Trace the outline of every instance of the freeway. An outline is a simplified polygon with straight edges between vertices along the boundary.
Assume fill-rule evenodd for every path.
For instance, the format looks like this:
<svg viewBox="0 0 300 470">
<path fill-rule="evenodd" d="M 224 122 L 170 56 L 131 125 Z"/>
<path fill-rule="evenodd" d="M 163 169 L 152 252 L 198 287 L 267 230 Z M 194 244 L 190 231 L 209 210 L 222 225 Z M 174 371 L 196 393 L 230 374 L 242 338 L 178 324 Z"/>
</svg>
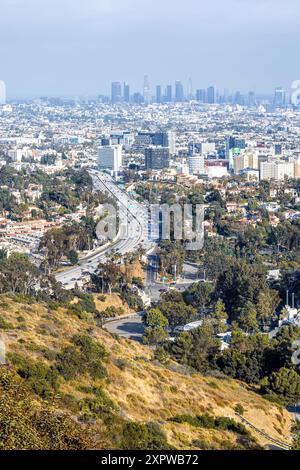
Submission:
<svg viewBox="0 0 300 470">
<path fill-rule="evenodd" d="M 117 201 L 120 221 L 118 233 L 113 241 L 95 250 L 83 259 L 81 259 L 78 265 L 60 272 L 56 276 L 56 280 L 62 283 L 65 289 L 71 288 L 90 273 L 95 272 L 100 262 L 104 262 L 111 253 L 115 252 L 121 255 L 125 255 L 136 250 L 140 244 L 148 251 L 151 247 L 151 242 L 148 241 L 148 213 L 146 208 L 129 197 L 126 192 L 120 189 L 109 175 L 95 170 L 90 171 L 92 177 L 95 190 L 106 192 Z"/>
</svg>

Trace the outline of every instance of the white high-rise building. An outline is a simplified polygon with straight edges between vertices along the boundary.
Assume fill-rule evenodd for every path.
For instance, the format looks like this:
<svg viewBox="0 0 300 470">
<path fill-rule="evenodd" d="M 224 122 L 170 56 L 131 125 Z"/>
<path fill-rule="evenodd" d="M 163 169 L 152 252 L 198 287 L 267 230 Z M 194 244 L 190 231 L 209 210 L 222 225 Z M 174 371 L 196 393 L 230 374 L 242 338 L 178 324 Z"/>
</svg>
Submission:
<svg viewBox="0 0 300 470">
<path fill-rule="evenodd" d="M 113 146 L 98 146 L 98 168 L 102 170 L 106 169 L 107 170 L 111 170 L 115 172 L 119 171 L 122 165 L 122 145 L 115 145 Z"/>
<path fill-rule="evenodd" d="M 151 91 L 150 86 L 149 79 L 148 75 L 145 75 L 144 78 L 144 85 L 143 92 L 144 102 L 147 104 L 149 104 L 151 100 Z"/>
<path fill-rule="evenodd" d="M 270 180 L 272 179 L 277 180 L 284 180 L 285 177 L 294 178 L 294 162 L 278 161 L 280 162 L 271 162 L 267 161 L 265 162 L 261 162 L 260 167 L 260 180 Z"/>
<path fill-rule="evenodd" d="M 6 104 L 6 85 L 4 81 L 0 80 L 0 105 Z"/>
<path fill-rule="evenodd" d="M 189 171 L 190 175 L 205 174 L 205 170 L 204 155 L 198 154 L 193 154 L 188 157 L 188 159 Z"/>
<path fill-rule="evenodd" d="M 176 133 L 172 131 L 168 131 L 167 134 L 166 141 L 167 139 L 166 145 L 169 149 L 171 155 L 175 155 L 176 153 Z"/>
</svg>

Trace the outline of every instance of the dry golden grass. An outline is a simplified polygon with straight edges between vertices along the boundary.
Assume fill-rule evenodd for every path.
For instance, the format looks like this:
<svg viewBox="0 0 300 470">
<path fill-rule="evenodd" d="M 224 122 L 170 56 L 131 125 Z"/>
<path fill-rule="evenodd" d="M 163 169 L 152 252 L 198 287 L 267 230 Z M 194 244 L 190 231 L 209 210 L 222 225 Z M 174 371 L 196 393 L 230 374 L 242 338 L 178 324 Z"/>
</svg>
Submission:
<svg viewBox="0 0 300 470">
<path fill-rule="evenodd" d="M 125 272 L 131 281 L 133 277 L 141 278 L 143 282 L 144 281 L 146 276 L 145 270 L 143 267 L 143 266 L 140 261 L 137 261 L 133 263 L 126 266 L 122 265 L 121 268 L 121 270 L 124 274 Z"/>
<path fill-rule="evenodd" d="M 240 403 L 245 409 L 245 417 L 256 426 L 278 440 L 289 441 L 290 435 L 291 418 L 288 412 L 265 400 L 242 383 L 233 380 L 204 377 L 199 374 L 190 375 L 174 364 L 168 367 L 153 361 L 153 350 L 130 340 L 117 339 L 95 325 L 91 318 L 81 320 L 61 308 L 55 311 L 49 311 L 45 306 L 38 304 L 28 305 L 0 296 L 0 316 L 14 325 L 14 330 L 2 331 L 1 336 L 5 342 L 8 351 L 17 351 L 35 358 L 41 358 L 44 349 L 58 351 L 67 344 L 74 334 L 87 332 L 104 345 L 110 356 L 107 366 L 109 381 L 99 381 L 120 410 L 123 417 L 140 422 L 158 421 L 167 434 L 170 443 L 179 449 L 192 448 L 192 441 L 202 439 L 218 448 L 223 441 L 234 443 L 235 438 L 231 433 L 220 431 L 212 431 L 194 428 L 188 425 L 171 423 L 167 419 L 179 414 L 195 415 L 208 412 L 216 416 L 227 416 L 238 420 L 233 409 Z M 70 394 L 79 399 L 83 395 L 78 390 L 78 385 L 90 385 L 91 379 L 83 378 L 79 380 L 62 384 L 61 392 Z M 263 446 L 268 442 L 261 436 L 256 434 L 257 441 Z"/>
<path fill-rule="evenodd" d="M 101 299 L 101 294 L 97 294 L 93 295 L 96 306 L 97 309 L 101 312 L 105 310 L 110 307 L 122 308 L 124 310 L 124 314 L 126 314 L 130 313 L 130 310 L 128 306 L 125 302 L 123 302 L 119 295 L 115 293 L 110 294 L 112 295 L 104 295 L 105 299 L 103 302 Z"/>
</svg>

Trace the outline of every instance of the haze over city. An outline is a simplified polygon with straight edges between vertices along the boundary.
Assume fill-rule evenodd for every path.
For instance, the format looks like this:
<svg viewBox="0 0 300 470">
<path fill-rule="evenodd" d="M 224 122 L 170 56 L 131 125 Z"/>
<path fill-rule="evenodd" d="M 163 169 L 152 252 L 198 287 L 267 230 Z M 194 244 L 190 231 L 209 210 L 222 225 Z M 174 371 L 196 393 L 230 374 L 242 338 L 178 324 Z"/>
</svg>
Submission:
<svg viewBox="0 0 300 470">
<path fill-rule="evenodd" d="M 0 53 L 1 59 L 0 78 L 6 82 L 8 97 L 32 97 L 44 94 L 53 95 L 96 95 L 102 93 L 110 94 L 110 82 L 116 80 L 129 82 L 133 89 L 141 90 L 143 85 L 143 75 L 148 74 L 153 92 L 157 83 L 167 84 L 180 79 L 187 88 L 188 79 L 192 76 L 194 89 L 214 84 L 221 89 L 240 90 L 244 92 L 251 90 L 263 93 L 272 92 L 276 86 L 290 87 L 292 81 L 299 78 L 298 56 L 300 5 L 296 0 L 287 0 L 284 4 L 278 0 L 230 0 L 226 2 L 215 0 L 209 2 L 201 0 L 172 1 L 144 0 L 142 4 L 136 0 L 88 0 L 83 4 L 78 0 L 43 0 L 1 0 L 0 33 Z"/>
</svg>

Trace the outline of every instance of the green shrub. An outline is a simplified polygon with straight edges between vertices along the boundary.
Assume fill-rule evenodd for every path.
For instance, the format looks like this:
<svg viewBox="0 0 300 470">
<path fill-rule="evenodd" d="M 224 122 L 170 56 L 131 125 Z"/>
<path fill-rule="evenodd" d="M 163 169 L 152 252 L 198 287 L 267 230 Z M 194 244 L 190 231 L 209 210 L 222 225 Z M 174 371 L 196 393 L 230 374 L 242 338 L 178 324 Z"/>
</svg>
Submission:
<svg viewBox="0 0 300 470">
<path fill-rule="evenodd" d="M 154 423 L 147 423 L 147 424 L 132 422 L 126 422 L 123 427 L 123 435 L 121 444 L 121 448 L 125 450 L 166 450 L 170 448 L 165 435 L 158 424 Z"/>
<path fill-rule="evenodd" d="M 142 279 L 139 277 L 133 277 L 132 280 L 132 284 L 137 286 L 138 288 L 142 289 L 144 288 L 144 284 Z"/>
<path fill-rule="evenodd" d="M 125 310 L 121 307 L 117 307 L 111 306 L 102 311 L 97 314 L 104 318 L 112 318 L 123 315 L 125 314 Z"/>
<path fill-rule="evenodd" d="M 65 348 L 62 352 L 57 355 L 56 367 L 58 371 L 66 380 L 70 380 L 74 379 L 78 375 L 86 373 L 86 360 L 82 353 L 77 350 L 74 346 L 70 346 Z"/>
<path fill-rule="evenodd" d="M 211 450 L 215 450 L 215 446 L 202 439 L 197 439 L 192 441 L 191 446 L 205 451 Z"/>
<path fill-rule="evenodd" d="M 215 425 L 217 429 L 227 430 L 242 435 L 248 435 L 248 431 L 247 430 L 243 424 L 237 422 L 231 418 L 225 417 L 217 417 L 215 420 Z"/>
<path fill-rule="evenodd" d="M 44 398 L 48 398 L 52 396 L 54 392 L 58 390 L 59 382 L 59 377 L 57 371 L 43 362 L 39 361 L 35 361 L 16 353 L 9 353 L 7 356 L 9 362 L 14 365 L 18 374 L 27 381 L 30 387 L 33 391 L 39 395 Z"/>
<path fill-rule="evenodd" d="M 243 424 L 237 422 L 231 418 L 225 417 L 219 417 L 215 418 L 207 413 L 202 414 L 204 415 L 193 416 L 185 414 L 176 416 L 169 420 L 178 423 L 186 423 L 196 427 L 211 429 L 219 429 L 224 430 L 231 431 L 240 435 L 247 435 L 249 434 L 247 430 Z"/>
<path fill-rule="evenodd" d="M 81 400 L 80 399 L 79 406 L 82 413 L 82 417 L 87 418 L 95 418 L 102 417 L 103 414 L 108 414 L 117 410 L 113 402 L 108 396 L 104 390 L 99 387 L 92 387 L 87 389 L 88 393 L 93 393 L 94 397 L 88 397 Z"/>
<path fill-rule="evenodd" d="M 234 409 L 236 413 L 240 414 L 238 415 L 243 415 L 245 410 L 244 411 L 244 407 L 240 404 L 237 404 Z"/>
<path fill-rule="evenodd" d="M 275 399 L 280 400 L 281 403 L 285 405 L 292 405 L 298 403 L 300 398 L 300 376 L 295 370 L 287 368 L 281 368 L 278 372 L 274 372 L 270 375 L 264 378 L 261 382 L 261 390 L 268 398 Z"/>
<path fill-rule="evenodd" d="M 64 349 L 63 352 L 58 354 L 57 357 L 56 366 L 59 373 L 67 380 L 71 380 L 79 375 L 89 373 L 93 379 L 103 378 L 107 375 L 106 370 L 101 361 L 107 357 L 107 354 L 104 347 L 95 341 L 87 335 L 75 335 L 73 339 L 74 346 L 69 346 Z"/>
<path fill-rule="evenodd" d="M 14 329 L 14 325 L 11 323 L 7 321 L 2 317 L 0 317 L 0 329 L 5 330 L 7 330 Z"/>
<path fill-rule="evenodd" d="M 126 370 L 127 367 L 130 367 L 130 362 L 128 360 L 121 358 L 116 358 L 114 362 L 117 367 L 121 370 L 123 371 Z"/>
</svg>

